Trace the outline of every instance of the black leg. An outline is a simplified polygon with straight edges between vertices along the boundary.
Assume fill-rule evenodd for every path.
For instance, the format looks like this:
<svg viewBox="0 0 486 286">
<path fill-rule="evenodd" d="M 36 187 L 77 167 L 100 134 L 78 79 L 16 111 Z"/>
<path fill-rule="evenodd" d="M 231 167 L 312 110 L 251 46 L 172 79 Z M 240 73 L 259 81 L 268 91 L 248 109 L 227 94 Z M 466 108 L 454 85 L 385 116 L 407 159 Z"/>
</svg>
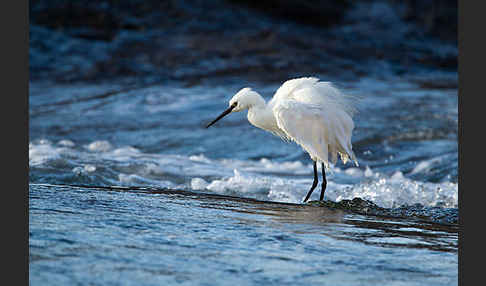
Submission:
<svg viewBox="0 0 486 286">
<path fill-rule="evenodd" d="M 325 167 L 323 162 L 322 164 L 322 175 L 323 179 L 321 192 L 320 196 L 320 200 L 321 202 L 324 198 L 324 195 L 327 184 L 326 176 L 325 171 Z"/>
<path fill-rule="evenodd" d="M 314 180 L 311 188 L 307 194 L 306 199 L 305 197 L 304 202 L 306 202 L 309 198 L 311 195 L 313 191 L 316 187 L 318 183 L 317 165 L 316 161 L 314 161 L 314 166 L 313 164 L 314 170 Z"/>
</svg>

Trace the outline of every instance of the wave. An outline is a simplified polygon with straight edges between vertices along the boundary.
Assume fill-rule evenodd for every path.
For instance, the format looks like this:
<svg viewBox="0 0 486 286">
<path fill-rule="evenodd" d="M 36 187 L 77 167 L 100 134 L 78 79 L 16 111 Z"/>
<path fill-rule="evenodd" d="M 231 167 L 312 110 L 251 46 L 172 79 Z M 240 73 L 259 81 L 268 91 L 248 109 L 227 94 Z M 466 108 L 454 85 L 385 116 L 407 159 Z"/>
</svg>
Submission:
<svg viewBox="0 0 486 286">
<path fill-rule="evenodd" d="M 192 155 L 174 155 L 145 153 L 138 149 L 130 146 L 115 147 L 109 142 L 100 140 L 79 146 L 67 139 L 55 143 L 44 139 L 29 143 L 29 174 L 31 182 L 74 184 L 83 183 L 106 185 L 137 186 L 152 186 L 168 188 L 189 189 L 197 191 L 239 196 L 279 202 L 301 203 L 312 183 L 312 164 L 305 164 L 300 161 L 278 161 L 266 158 L 255 160 L 219 159 L 208 158 L 204 154 Z M 383 173 L 368 166 L 343 168 L 332 165 L 332 171 L 327 174 L 328 183 L 325 195 L 325 199 L 337 202 L 357 198 L 368 200 L 381 207 L 390 208 L 419 204 L 432 207 L 458 208 L 458 184 L 450 181 L 434 182 L 426 182 L 415 179 L 417 173 L 428 169 L 436 163 L 438 159 L 424 159 L 407 175 L 398 170 L 391 174 Z M 319 199 L 320 190 L 318 185 L 310 200 Z"/>
</svg>

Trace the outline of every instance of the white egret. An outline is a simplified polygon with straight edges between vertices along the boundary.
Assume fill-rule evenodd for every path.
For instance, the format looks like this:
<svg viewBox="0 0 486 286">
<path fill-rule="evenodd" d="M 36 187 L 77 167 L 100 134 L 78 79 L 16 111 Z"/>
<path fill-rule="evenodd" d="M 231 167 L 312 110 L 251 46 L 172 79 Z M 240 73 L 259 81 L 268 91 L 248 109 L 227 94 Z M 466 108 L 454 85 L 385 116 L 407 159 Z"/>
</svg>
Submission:
<svg viewBox="0 0 486 286">
<path fill-rule="evenodd" d="M 206 126 L 206 129 L 229 113 L 248 110 L 247 118 L 252 125 L 272 133 L 287 141 L 293 141 L 300 145 L 310 156 L 313 161 L 314 179 L 312 186 L 304 200 L 306 202 L 318 184 L 317 162 L 321 162 L 323 179 L 320 198 L 322 202 L 327 184 L 325 170 L 329 168 L 329 157 L 334 165 L 337 161 L 338 154 L 344 163 L 351 159 L 358 166 L 357 160 L 352 148 L 351 140 L 354 123 L 352 118 L 356 110 L 354 106 L 355 98 L 344 94 L 329 82 L 322 82 L 313 77 L 306 77 L 288 80 L 278 89 L 271 100 L 267 103 L 258 93 L 247 87 L 242 89 L 233 96 L 229 102 L 229 108 Z"/>
</svg>

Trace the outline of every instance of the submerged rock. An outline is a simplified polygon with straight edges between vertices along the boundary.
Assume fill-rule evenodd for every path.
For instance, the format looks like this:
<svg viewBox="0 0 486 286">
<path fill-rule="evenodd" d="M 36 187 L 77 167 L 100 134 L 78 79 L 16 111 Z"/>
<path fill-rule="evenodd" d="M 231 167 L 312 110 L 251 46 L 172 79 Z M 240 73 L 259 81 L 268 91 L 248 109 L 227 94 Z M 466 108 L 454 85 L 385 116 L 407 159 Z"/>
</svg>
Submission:
<svg viewBox="0 0 486 286">
<path fill-rule="evenodd" d="M 382 208 L 370 201 L 359 198 L 355 198 L 351 200 L 342 200 L 338 202 L 328 201 L 313 201 L 308 204 L 319 206 L 323 206 L 328 208 L 339 209 L 359 214 L 385 217 L 404 218 L 410 218 L 428 222 L 431 222 L 445 224 L 458 224 L 458 208 L 426 207 L 420 204 L 416 204 L 411 206 L 403 206 L 396 208 Z"/>
</svg>

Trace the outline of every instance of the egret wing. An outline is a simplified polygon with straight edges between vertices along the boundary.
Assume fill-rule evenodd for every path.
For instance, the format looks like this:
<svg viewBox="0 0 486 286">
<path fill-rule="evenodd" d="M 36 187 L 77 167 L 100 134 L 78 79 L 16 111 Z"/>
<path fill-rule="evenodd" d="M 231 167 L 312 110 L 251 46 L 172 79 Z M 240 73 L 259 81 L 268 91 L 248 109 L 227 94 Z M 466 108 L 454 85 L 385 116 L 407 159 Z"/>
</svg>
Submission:
<svg viewBox="0 0 486 286">
<path fill-rule="evenodd" d="M 303 78 L 299 78 L 288 80 L 281 85 L 277 90 L 275 94 L 270 102 L 270 105 L 274 105 L 277 102 L 281 100 L 291 99 L 292 95 L 295 91 L 303 88 L 310 87 L 314 86 L 319 80 L 318 78 L 310 77 L 305 77 Z"/>
<path fill-rule="evenodd" d="M 338 89 L 330 82 L 323 82 L 319 81 L 311 85 L 304 86 L 300 88 L 294 90 L 289 97 L 298 101 L 320 105 L 329 110 L 335 110 L 339 109 L 344 111 L 351 117 L 356 113 L 356 109 L 354 106 L 358 98 L 355 96 L 344 94 Z"/>
<path fill-rule="evenodd" d="M 345 164 L 350 157 L 357 164 L 356 158 L 352 150 L 351 143 L 351 133 L 354 127 L 354 124 L 351 118 L 343 109 L 331 110 L 322 105 L 299 101 L 292 99 L 286 100 L 279 100 L 273 107 L 273 112 L 277 122 L 278 127 L 283 130 L 287 136 L 301 146 L 304 150 L 308 152 L 312 159 L 322 161 L 328 168 L 329 155 L 334 165 L 337 161 L 338 153 Z"/>
</svg>

